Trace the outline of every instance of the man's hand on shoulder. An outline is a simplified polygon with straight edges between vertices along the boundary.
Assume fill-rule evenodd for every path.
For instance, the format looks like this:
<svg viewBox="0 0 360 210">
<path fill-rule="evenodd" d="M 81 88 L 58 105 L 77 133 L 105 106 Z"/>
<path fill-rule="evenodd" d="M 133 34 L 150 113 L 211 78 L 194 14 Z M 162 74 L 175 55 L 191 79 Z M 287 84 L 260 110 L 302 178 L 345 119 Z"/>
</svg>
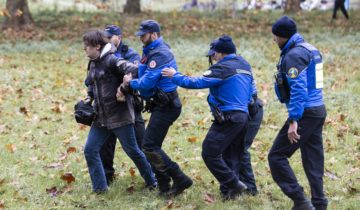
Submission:
<svg viewBox="0 0 360 210">
<path fill-rule="evenodd" d="M 171 79 L 176 72 L 177 71 L 173 68 L 164 68 L 161 73 L 163 77 L 164 76 L 165 77 L 169 77 Z"/>
</svg>

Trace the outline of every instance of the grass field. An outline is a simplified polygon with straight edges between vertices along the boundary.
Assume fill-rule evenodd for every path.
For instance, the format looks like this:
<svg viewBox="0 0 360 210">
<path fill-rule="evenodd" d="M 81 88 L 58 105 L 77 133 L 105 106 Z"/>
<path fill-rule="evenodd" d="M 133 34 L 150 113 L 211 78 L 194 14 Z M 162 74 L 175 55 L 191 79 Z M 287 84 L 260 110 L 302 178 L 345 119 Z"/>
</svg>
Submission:
<svg viewBox="0 0 360 210">
<path fill-rule="evenodd" d="M 271 38 L 271 23 L 282 15 L 281 11 L 267 12 L 239 12 L 235 18 L 225 10 L 214 13 L 181 12 L 161 13 L 148 12 L 136 17 L 122 16 L 116 13 L 88 13 L 69 11 L 54 13 L 50 11 L 41 11 L 33 14 L 37 24 L 32 30 L 22 31 L 4 30 L 0 37 L 0 209 L 70 209 L 74 208 L 109 209 L 164 209 L 168 208 L 195 209 L 289 209 L 293 204 L 281 191 L 272 179 L 267 161 L 267 154 L 277 133 L 288 116 L 285 107 L 278 102 L 272 88 L 275 66 L 280 51 Z M 157 197 L 156 193 L 147 191 L 137 169 L 134 178 L 130 172 L 134 165 L 118 145 L 115 158 L 116 180 L 107 195 L 97 196 L 91 194 L 91 183 L 83 153 L 83 149 L 89 128 L 76 124 L 73 114 L 73 105 L 86 96 L 84 81 L 88 59 L 82 50 L 81 35 L 90 27 L 102 27 L 111 23 L 122 25 L 126 43 L 141 52 L 141 42 L 133 35 L 141 20 L 153 18 L 161 22 L 164 38 L 171 46 L 181 72 L 199 77 L 208 67 L 207 60 L 204 56 L 211 41 L 223 34 L 229 34 L 234 38 L 238 51 L 252 66 L 261 100 L 265 103 L 263 124 L 251 148 L 253 166 L 260 194 L 256 197 L 244 196 L 235 201 L 223 203 L 218 190 L 218 183 L 205 166 L 201 157 L 201 145 L 211 123 L 211 116 L 206 102 L 207 90 L 179 90 L 183 105 L 183 112 L 171 128 L 164 144 L 164 149 L 194 181 L 194 185 L 178 197 L 171 199 Z M 360 138 L 359 134 L 360 74 L 358 70 L 360 66 L 360 14 L 350 10 L 351 21 L 345 22 L 342 18 L 330 25 L 331 12 L 318 11 L 291 16 L 297 21 L 299 30 L 307 41 L 316 46 L 323 55 L 325 80 L 324 99 L 329 112 L 324 129 L 325 167 L 324 188 L 329 201 L 329 209 L 357 209 L 360 203 Z M 308 184 L 301 163 L 300 155 L 298 151 L 291 159 L 291 164 L 306 193 L 310 194 Z M 68 185 L 66 180 L 71 181 L 69 173 L 76 179 Z M 214 196 L 214 203 L 209 197 Z M 189 140 L 196 138 L 195 143 Z"/>
</svg>

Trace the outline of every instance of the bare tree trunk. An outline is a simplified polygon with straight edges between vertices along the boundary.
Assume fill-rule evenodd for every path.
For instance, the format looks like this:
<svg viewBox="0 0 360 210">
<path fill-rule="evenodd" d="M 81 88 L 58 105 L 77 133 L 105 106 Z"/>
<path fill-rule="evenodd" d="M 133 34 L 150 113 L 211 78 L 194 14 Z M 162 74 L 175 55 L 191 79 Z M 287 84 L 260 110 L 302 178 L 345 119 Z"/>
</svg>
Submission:
<svg viewBox="0 0 360 210">
<path fill-rule="evenodd" d="M 30 13 L 27 0 L 7 0 L 6 5 L 6 10 L 8 11 L 9 15 L 10 16 L 5 16 L 5 20 L 3 26 L 5 28 L 10 28 L 8 27 L 15 28 L 21 28 L 26 25 L 31 25 L 33 24 L 33 20 Z"/>
<path fill-rule="evenodd" d="M 141 13 L 141 9 L 140 0 L 127 0 L 126 3 L 125 7 L 124 8 L 124 13 L 133 14 Z"/>
<path fill-rule="evenodd" d="M 285 13 L 295 13 L 299 11 L 300 11 L 300 0 L 286 0 L 285 7 Z"/>
</svg>

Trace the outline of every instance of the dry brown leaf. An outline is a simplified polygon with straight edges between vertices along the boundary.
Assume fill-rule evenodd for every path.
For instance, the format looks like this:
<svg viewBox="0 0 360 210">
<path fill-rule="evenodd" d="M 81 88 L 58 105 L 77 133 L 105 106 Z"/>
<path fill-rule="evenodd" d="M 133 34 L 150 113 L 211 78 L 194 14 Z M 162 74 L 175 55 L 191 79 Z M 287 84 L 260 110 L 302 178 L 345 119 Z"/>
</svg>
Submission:
<svg viewBox="0 0 360 210">
<path fill-rule="evenodd" d="M 71 153 L 76 152 L 76 148 L 74 147 L 69 147 L 67 150 L 67 154 Z"/>
<path fill-rule="evenodd" d="M 188 140 L 188 142 L 196 142 L 197 138 L 198 137 L 189 137 Z"/>
<path fill-rule="evenodd" d="M 205 199 L 204 202 L 205 204 L 209 205 L 214 203 L 215 201 L 214 196 L 210 194 L 206 194 L 208 193 L 204 194 Z"/>
<path fill-rule="evenodd" d="M 132 166 L 129 170 L 130 174 L 132 178 L 135 178 L 135 171 L 133 167 Z"/>
<path fill-rule="evenodd" d="M 68 172 L 64 173 L 61 177 L 61 179 L 66 181 L 68 185 L 69 184 L 72 182 L 75 182 L 75 178 L 72 174 L 72 172 Z"/>
<path fill-rule="evenodd" d="M 328 170 L 326 170 L 326 172 L 324 174 L 325 177 L 329 177 L 330 179 L 337 180 L 339 179 L 337 176 L 330 171 Z"/>
<path fill-rule="evenodd" d="M 16 145 L 5 145 L 7 150 L 8 150 L 13 153 L 14 152 L 17 150 Z"/>
<path fill-rule="evenodd" d="M 126 188 L 126 191 L 131 194 L 134 192 L 134 187 L 135 186 L 131 185 L 130 186 Z"/>
<path fill-rule="evenodd" d="M 58 191 L 56 187 L 53 187 L 49 189 L 46 189 L 46 194 L 50 195 L 53 199 L 54 198 L 58 196 L 58 195 L 62 193 L 61 191 Z"/>
</svg>

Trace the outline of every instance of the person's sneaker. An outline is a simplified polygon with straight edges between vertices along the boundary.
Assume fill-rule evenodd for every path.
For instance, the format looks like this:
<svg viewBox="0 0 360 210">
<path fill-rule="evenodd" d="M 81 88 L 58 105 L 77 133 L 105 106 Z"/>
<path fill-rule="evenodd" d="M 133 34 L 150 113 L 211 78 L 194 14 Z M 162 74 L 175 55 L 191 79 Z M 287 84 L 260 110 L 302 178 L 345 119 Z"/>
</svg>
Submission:
<svg viewBox="0 0 360 210">
<path fill-rule="evenodd" d="M 223 200 L 224 202 L 226 201 L 235 199 L 236 197 L 237 196 L 244 192 L 247 188 L 247 187 L 243 182 L 236 180 L 233 182 L 229 183 L 229 185 L 227 191 L 224 193 L 222 193 Z"/>
</svg>

